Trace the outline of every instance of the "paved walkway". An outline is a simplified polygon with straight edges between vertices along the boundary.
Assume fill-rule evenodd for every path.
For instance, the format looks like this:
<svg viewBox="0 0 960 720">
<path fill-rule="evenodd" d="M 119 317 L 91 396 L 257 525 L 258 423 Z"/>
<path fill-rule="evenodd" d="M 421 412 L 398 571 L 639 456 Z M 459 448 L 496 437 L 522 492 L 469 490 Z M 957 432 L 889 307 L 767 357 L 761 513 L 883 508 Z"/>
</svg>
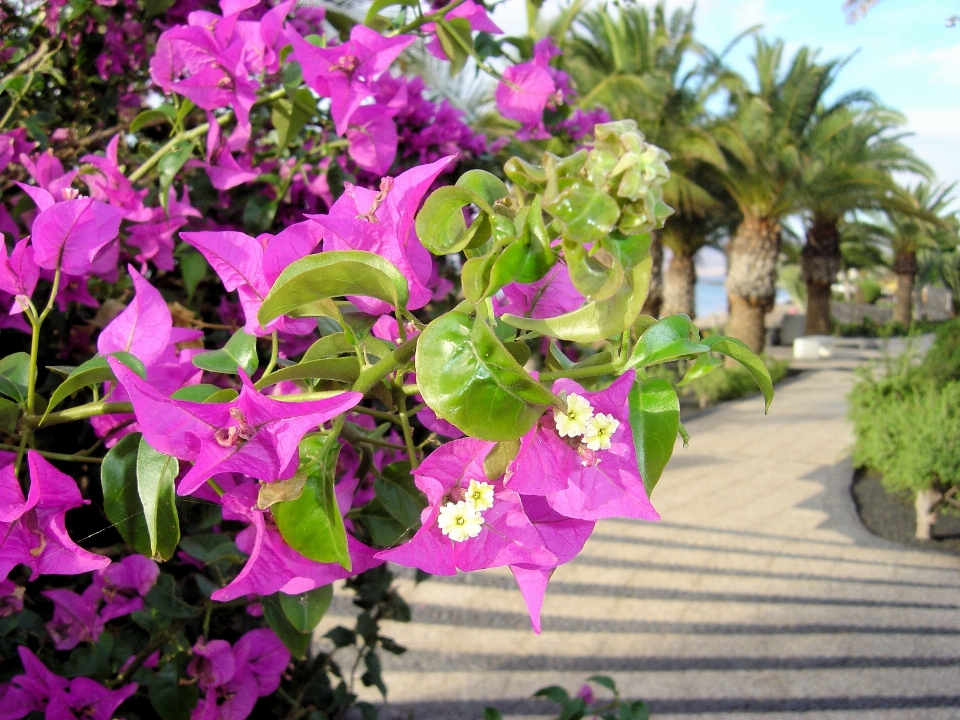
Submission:
<svg viewBox="0 0 960 720">
<path fill-rule="evenodd" d="M 496 706 L 513 720 L 551 717 L 552 704 L 529 699 L 539 687 L 557 683 L 574 692 L 589 674 L 612 675 L 626 697 L 647 699 L 657 720 L 707 718 L 960 719 L 960 558 L 905 549 L 869 534 L 858 522 L 849 492 L 852 469 L 845 455 L 852 438 L 843 398 L 852 383 L 851 361 L 840 358 L 779 386 L 770 415 L 764 418 L 758 397 L 730 403 L 690 421 L 691 447 L 678 450 L 652 498 L 664 522 L 611 521 L 601 522 L 580 557 L 555 573 L 545 601 L 542 636 L 533 634 L 509 572 L 504 569 L 402 587 L 413 609 L 414 623 L 386 628 L 410 652 L 396 659 L 384 659 L 392 710 L 415 713 L 417 720 L 479 718 L 484 705 Z M 324 626 L 344 621 L 345 604 L 338 603 Z"/>
</svg>

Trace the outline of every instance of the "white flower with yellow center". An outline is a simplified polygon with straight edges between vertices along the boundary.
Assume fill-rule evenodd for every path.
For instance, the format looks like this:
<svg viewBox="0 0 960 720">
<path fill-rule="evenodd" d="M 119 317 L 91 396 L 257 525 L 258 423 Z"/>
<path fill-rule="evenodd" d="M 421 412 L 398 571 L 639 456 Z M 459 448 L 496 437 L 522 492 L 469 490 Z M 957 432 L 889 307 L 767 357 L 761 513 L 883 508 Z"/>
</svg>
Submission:
<svg viewBox="0 0 960 720">
<path fill-rule="evenodd" d="M 485 482 L 474 480 L 470 480 L 468 487 L 465 494 L 465 501 L 470 504 L 479 512 L 486 510 L 492 507 L 494 503 L 494 489 L 492 485 Z"/>
<path fill-rule="evenodd" d="M 482 517 L 472 504 L 465 501 L 460 501 L 456 503 L 448 502 L 441 508 L 438 518 L 438 524 L 443 534 L 456 542 L 461 542 L 477 536 L 480 532 L 484 521 Z"/>
<path fill-rule="evenodd" d="M 559 410 L 554 409 L 554 418 L 558 434 L 562 437 L 577 437 L 584 434 L 593 415 L 593 406 L 583 397 L 574 393 L 567 395 L 567 408 L 565 413 Z"/>
<path fill-rule="evenodd" d="M 595 451 L 602 450 L 608 450 L 611 446 L 611 439 L 621 423 L 612 416 L 608 414 L 598 413 L 590 419 L 584 432 L 582 441 L 588 449 Z"/>
</svg>

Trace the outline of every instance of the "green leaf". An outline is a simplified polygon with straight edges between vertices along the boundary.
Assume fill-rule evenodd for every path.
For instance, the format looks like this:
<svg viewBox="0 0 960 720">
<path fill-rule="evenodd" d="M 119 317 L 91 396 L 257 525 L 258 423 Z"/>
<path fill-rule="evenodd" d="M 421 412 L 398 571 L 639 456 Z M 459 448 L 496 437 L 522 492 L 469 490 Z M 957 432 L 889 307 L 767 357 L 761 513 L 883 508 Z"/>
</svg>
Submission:
<svg viewBox="0 0 960 720">
<path fill-rule="evenodd" d="M 644 381 L 636 381 L 631 389 L 628 398 L 630 424 L 636 452 L 638 467 L 648 495 L 653 491 L 672 454 L 679 428 L 680 407 L 676 391 L 669 382 L 662 378 L 654 377 Z"/>
<path fill-rule="evenodd" d="M 187 300 L 191 300 L 196 292 L 198 286 L 204 280 L 208 273 L 209 266 L 206 260 L 201 253 L 192 248 L 188 248 L 177 254 L 177 260 L 187 293 Z"/>
<path fill-rule="evenodd" d="M 183 122 L 187 116 L 196 106 L 192 101 L 186 98 L 180 98 L 180 105 L 177 111 L 175 123 L 175 128 L 182 128 Z"/>
<path fill-rule="evenodd" d="M 576 288 L 588 301 L 601 302 L 614 296 L 622 284 L 624 276 L 623 268 L 617 259 L 601 248 L 596 248 L 590 253 L 579 243 L 563 239 L 563 253 L 568 266 L 570 278 Z"/>
<path fill-rule="evenodd" d="M 277 503 L 272 506 L 272 513 L 282 537 L 295 550 L 309 559 L 324 563 L 337 562 L 350 571 L 351 564 L 343 520 L 336 502 L 334 485 L 339 447 L 338 443 L 334 449 L 326 449 L 320 459 L 319 466 L 310 471 L 302 493 L 297 499 Z"/>
<path fill-rule="evenodd" d="M 169 105 L 161 108 L 148 110 L 142 112 L 131 122 L 129 130 L 131 133 L 135 133 L 145 126 L 157 124 L 161 122 L 172 123 L 176 117 L 175 110 Z"/>
<path fill-rule="evenodd" d="M 374 498 L 352 517 L 362 523 L 369 533 L 372 545 L 379 548 L 388 548 L 393 547 L 410 538 L 419 527 L 419 519 L 416 526 L 408 527 L 396 520 L 379 500 Z"/>
<path fill-rule="evenodd" d="M 650 233 L 642 233 L 630 235 L 625 235 L 616 230 L 600 242 L 600 246 L 612 254 L 626 270 L 632 269 L 648 255 L 652 239 Z"/>
<path fill-rule="evenodd" d="M 575 363 L 568 358 L 559 347 L 555 341 L 551 341 L 549 347 L 550 355 L 560 368 L 565 370 L 572 368 Z"/>
<path fill-rule="evenodd" d="M 288 618 L 280 602 L 281 592 L 260 598 L 264 618 L 296 660 L 302 659 L 306 654 L 312 638 L 312 632 L 302 632 L 295 627 Z"/>
<path fill-rule="evenodd" d="M 527 250 L 527 255 L 525 263 L 516 277 L 516 282 L 527 283 L 535 282 L 545 276 L 556 261 L 556 257 L 551 245 L 551 240 L 543 221 L 540 196 L 536 196 L 530 206 L 519 211 L 515 221 L 515 225 Z"/>
<path fill-rule="evenodd" d="M 502 288 L 516 279 L 527 264 L 531 249 L 529 243 L 524 243 L 521 239 L 516 239 L 508 245 L 499 255 L 491 266 L 489 282 L 484 292 L 484 296 L 491 296 Z"/>
<path fill-rule="evenodd" d="M 234 388 L 224 388 L 212 393 L 203 401 L 207 403 L 226 403 L 231 402 L 237 398 L 239 394 Z"/>
<path fill-rule="evenodd" d="M 142 0 L 144 11 L 147 18 L 150 19 L 162 14 L 166 12 L 175 4 L 176 0 Z"/>
<path fill-rule="evenodd" d="M 201 369 L 213 372 L 228 374 L 238 374 L 238 367 L 244 370 L 248 375 L 252 375 L 257 368 L 258 362 L 256 347 L 256 337 L 248 334 L 242 330 L 238 330 L 227 342 L 223 348 L 195 355 L 192 359 L 193 364 Z"/>
<path fill-rule="evenodd" d="M 503 715 L 497 709 L 490 707 L 485 707 L 483 711 L 482 720 L 503 720 Z"/>
<path fill-rule="evenodd" d="M 648 290 L 652 260 L 648 257 L 629 272 L 616 294 L 608 300 L 588 303 L 578 310 L 551 318 L 535 319 L 506 314 L 501 316 L 500 320 L 518 328 L 563 340 L 584 343 L 599 341 L 621 333 L 632 325 L 641 311 Z"/>
<path fill-rule="evenodd" d="M 606 688 L 612 692 L 617 693 L 617 688 L 614 680 L 608 676 L 600 675 L 595 675 L 588 678 L 588 682 L 594 682 Z"/>
<path fill-rule="evenodd" d="M 480 439 L 498 441 L 518 439 L 530 429 L 548 406 L 561 404 L 556 396 L 530 377 L 509 353 L 490 328 L 481 320 L 474 320 L 460 312 L 450 312 L 431 322 L 420 336 L 416 358 L 416 370 L 422 396 L 431 409 L 469 435 Z"/>
<path fill-rule="evenodd" d="M 562 224 L 564 238 L 583 244 L 595 243 L 608 236 L 615 226 L 620 214 L 619 206 L 614 199 L 599 189 L 577 182 L 561 191 L 555 200 L 548 204 L 544 202 L 544 208 Z"/>
<path fill-rule="evenodd" d="M 341 354 L 355 352 L 354 347 L 348 340 L 344 332 L 339 332 L 321 338 L 314 343 L 303 355 L 301 362 L 306 362 L 328 358 Z"/>
<path fill-rule="evenodd" d="M 30 360 L 30 355 L 24 352 L 17 352 L 0 359 L 0 393 L 21 404 L 25 402 L 28 392 Z"/>
<path fill-rule="evenodd" d="M 211 384 L 199 384 L 184 387 L 174 392 L 171 396 L 172 399 L 179 400 L 184 400 L 194 402 L 204 402 L 210 399 L 216 393 L 220 392 L 221 388 Z"/>
<path fill-rule="evenodd" d="M 137 458 L 141 437 L 140 433 L 131 433 L 122 438 L 106 455 L 101 466 L 101 479 L 104 501 L 104 509 L 107 517 L 124 539 L 135 551 L 148 557 L 152 557 L 150 537 L 138 491 L 137 474 Z"/>
<path fill-rule="evenodd" d="M 721 360 L 708 353 L 704 353 L 697 356 L 696 360 L 687 371 L 682 379 L 677 383 L 677 387 L 682 387 L 704 376 L 723 364 Z"/>
<path fill-rule="evenodd" d="M 515 156 L 507 160 L 503 167 L 505 175 L 514 183 L 523 189 L 534 193 L 538 195 L 542 193 L 547 180 L 547 174 L 543 167 L 534 164 Z"/>
<path fill-rule="evenodd" d="M 297 595 L 290 595 L 279 593 L 279 603 L 287 619 L 296 630 L 303 633 L 310 633 L 319 623 L 329 608 L 333 598 L 333 585 L 325 585 Z"/>
<path fill-rule="evenodd" d="M 280 275 L 258 312 L 258 320 L 263 326 L 282 315 L 301 317 L 328 314 L 315 311 L 312 305 L 318 301 L 341 296 L 364 296 L 382 300 L 398 308 L 405 307 L 408 300 L 408 288 L 406 278 L 392 263 L 372 252 L 352 251 L 330 251 L 308 256 L 291 264 Z"/>
<path fill-rule="evenodd" d="M 482 301 L 487 294 L 487 289 L 490 284 L 490 274 L 496 259 L 493 253 L 483 256 L 470 258 L 463 265 L 461 271 L 461 284 L 464 295 L 469 302 L 476 304 Z"/>
<path fill-rule="evenodd" d="M 282 98 L 274 101 L 271 110 L 271 121 L 278 133 L 278 147 L 284 148 L 290 145 L 310 119 L 312 113 L 303 108 L 316 107 L 316 100 L 308 88 L 301 87 L 292 99 Z"/>
<path fill-rule="evenodd" d="M 774 395 L 773 383 L 768 369 L 761 359 L 754 353 L 741 341 L 735 338 L 724 336 L 713 336 L 702 340 L 703 344 L 709 347 L 710 351 L 720 353 L 737 361 L 749 371 L 760 389 L 765 401 L 765 415 L 768 411 Z"/>
<path fill-rule="evenodd" d="M 165 208 L 167 192 L 177 174 L 192 154 L 193 146 L 191 142 L 181 142 L 162 156 L 157 165 L 161 191 L 159 197 Z"/>
<path fill-rule="evenodd" d="M 478 207 L 492 213 L 493 204 L 509 195 L 509 190 L 501 180 L 491 173 L 480 169 L 474 169 L 466 172 L 459 177 L 455 185 L 469 191 L 486 202 L 489 208 L 479 203 Z"/>
<path fill-rule="evenodd" d="M 522 366 L 529 360 L 531 353 L 529 346 L 524 342 L 514 341 L 504 343 L 504 346 L 511 355 L 516 360 L 518 364 Z"/>
<path fill-rule="evenodd" d="M 455 77 L 463 68 L 473 48 L 473 40 L 469 21 L 464 18 L 453 18 L 451 19 L 438 19 L 435 24 L 435 32 L 444 52 L 450 60 L 450 66 L 449 70 L 451 77 Z"/>
<path fill-rule="evenodd" d="M 504 475 L 508 466 L 516 457 L 519 452 L 520 446 L 520 440 L 498 442 L 484 458 L 484 468 L 485 474 L 491 482 L 495 482 Z"/>
<path fill-rule="evenodd" d="M 534 695 L 534 697 L 543 697 L 563 706 L 571 699 L 568 692 L 563 688 L 559 686 L 548 686 L 537 691 Z"/>
<path fill-rule="evenodd" d="M 243 227 L 248 234 L 257 235 L 268 231 L 273 223 L 279 206 L 279 200 L 263 194 L 255 194 L 247 200 L 242 217 Z"/>
<path fill-rule="evenodd" d="M 419 529 L 421 513 L 428 503 L 426 497 L 415 485 L 411 471 L 411 467 L 409 461 L 401 461 L 386 466 L 375 480 L 374 485 L 376 496 L 390 515 L 406 528 L 414 528 Z"/>
<path fill-rule="evenodd" d="M 105 382 L 115 381 L 116 379 L 107 361 L 107 357 L 98 355 L 75 368 L 60 386 L 56 389 L 51 397 L 40 424 L 49 412 L 69 396 L 85 387 L 90 387 Z M 119 351 L 110 355 L 119 361 L 142 378 L 146 377 L 146 371 L 141 361 L 128 352 Z"/>
<path fill-rule="evenodd" d="M 482 209 L 486 203 L 483 198 L 469 189 L 457 186 L 448 186 L 437 189 L 428 197 L 416 218 L 416 226 L 417 234 L 425 248 L 435 255 L 445 255 L 460 252 L 470 244 L 481 225 L 483 216 L 477 217 L 468 229 L 462 211 L 467 205 L 476 204 Z"/>
<path fill-rule="evenodd" d="M 20 409 L 17 404 L 4 398 L 0 398 L 0 431 L 10 434 L 14 434 L 15 432 L 20 413 Z"/>
<path fill-rule="evenodd" d="M 147 606 L 156 612 L 162 617 L 169 620 L 186 619 L 194 618 L 200 614 L 200 608 L 192 606 L 183 601 L 179 588 L 175 582 L 173 576 L 168 573 L 161 573 L 158 577 L 156 582 L 147 595 L 145 599 Z"/>
<path fill-rule="evenodd" d="M 158 673 L 152 676 L 149 682 L 149 698 L 151 704 L 161 718 L 172 720 L 190 720 L 192 712 L 199 700 L 199 689 L 195 683 L 181 683 L 175 665 L 167 662 Z"/>
<path fill-rule="evenodd" d="M 173 556 L 180 539 L 179 520 L 176 507 L 176 495 L 174 481 L 180 471 L 177 459 L 154 450 L 146 441 L 141 438 L 136 465 L 138 495 L 142 506 L 150 545 L 150 556 L 158 560 L 167 561 Z"/>
<path fill-rule="evenodd" d="M 702 354 L 709 351 L 709 347 L 699 342 L 699 332 L 688 316 L 680 314 L 661 319 L 643 333 L 633 350 L 627 364 L 628 368 L 637 368 L 670 361 L 686 356 Z"/>
<path fill-rule="evenodd" d="M 363 24 L 369 26 L 370 21 L 383 10 L 389 7 L 395 6 L 406 7 L 413 7 L 419 4 L 416 0 L 376 0 L 370 6 L 364 19 Z"/>
<path fill-rule="evenodd" d="M 289 380 L 313 379 L 318 380 L 329 380 L 352 384 L 359 377 L 360 371 L 359 360 L 355 357 L 346 357 L 342 358 L 332 358 L 302 362 L 276 371 L 258 381 L 255 386 L 258 390 Z"/>
<path fill-rule="evenodd" d="M 237 562 L 241 562 L 242 555 L 234 541 L 227 536 L 217 533 L 200 534 L 183 537 L 180 543 L 180 547 L 191 556 L 204 563 L 209 564 L 226 559 Z"/>
</svg>

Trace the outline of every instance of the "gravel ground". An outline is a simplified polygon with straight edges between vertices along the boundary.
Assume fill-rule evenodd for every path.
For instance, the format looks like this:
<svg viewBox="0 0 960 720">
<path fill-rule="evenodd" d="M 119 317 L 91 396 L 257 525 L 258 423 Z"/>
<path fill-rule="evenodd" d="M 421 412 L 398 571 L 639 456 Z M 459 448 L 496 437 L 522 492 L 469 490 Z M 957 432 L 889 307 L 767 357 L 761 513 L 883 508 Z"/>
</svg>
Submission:
<svg viewBox="0 0 960 720">
<path fill-rule="evenodd" d="M 880 475 L 870 471 L 858 470 L 853 481 L 852 492 L 861 520 L 870 531 L 879 536 L 918 549 L 960 555 L 960 515 L 941 513 L 932 531 L 933 539 L 929 541 L 919 540 L 914 537 L 916 527 L 913 504 L 908 495 L 900 493 L 895 494 L 889 493 L 883 487 Z"/>
</svg>

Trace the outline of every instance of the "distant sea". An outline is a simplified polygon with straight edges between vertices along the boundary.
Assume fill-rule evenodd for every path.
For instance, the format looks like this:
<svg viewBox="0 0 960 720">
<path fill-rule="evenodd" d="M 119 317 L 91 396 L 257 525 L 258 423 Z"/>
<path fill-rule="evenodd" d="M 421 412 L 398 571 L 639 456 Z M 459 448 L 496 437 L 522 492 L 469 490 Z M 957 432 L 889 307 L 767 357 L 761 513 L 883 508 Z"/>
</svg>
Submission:
<svg viewBox="0 0 960 720">
<path fill-rule="evenodd" d="M 695 302 L 696 312 L 698 317 L 704 317 L 714 313 L 727 313 L 727 297 L 724 285 L 722 281 L 716 282 L 697 281 L 695 288 Z"/>
<path fill-rule="evenodd" d="M 716 281 L 697 281 L 695 289 L 696 294 L 695 303 L 697 316 L 702 318 L 715 313 L 727 313 L 728 307 L 727 294 L 722 280 Z M 782 290 L 778 289 L 776 303 L 790 302 L 789 294 Z"/>
</svg>

